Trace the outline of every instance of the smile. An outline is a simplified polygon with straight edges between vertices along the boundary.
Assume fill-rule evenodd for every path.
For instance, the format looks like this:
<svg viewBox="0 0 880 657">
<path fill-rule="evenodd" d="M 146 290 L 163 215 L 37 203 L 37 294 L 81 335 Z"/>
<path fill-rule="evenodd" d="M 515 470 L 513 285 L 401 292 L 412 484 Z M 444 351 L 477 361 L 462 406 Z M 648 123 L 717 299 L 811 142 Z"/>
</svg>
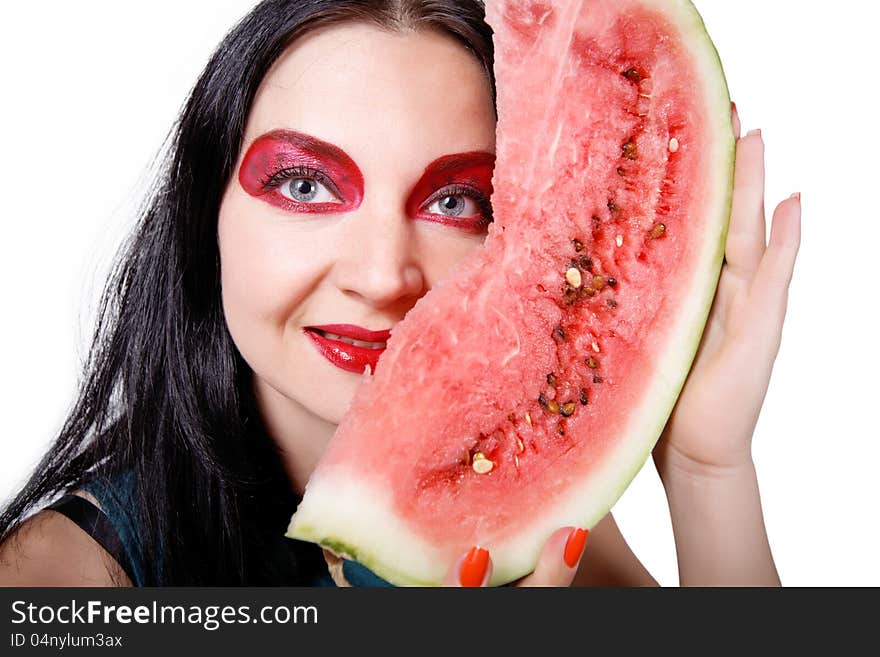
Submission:
<svg viewBox="0 0 880 657">
<path fill-rule="evenodd" d="M 355 346 L 369 349 L 382 350 L 387 347 L 387 342 L 369 342 L 357 340 L 343 336 L 338 335 L 317 329 L 312 329 L 317 333 L 330 340 L 338 341 Z"/>
</svg>

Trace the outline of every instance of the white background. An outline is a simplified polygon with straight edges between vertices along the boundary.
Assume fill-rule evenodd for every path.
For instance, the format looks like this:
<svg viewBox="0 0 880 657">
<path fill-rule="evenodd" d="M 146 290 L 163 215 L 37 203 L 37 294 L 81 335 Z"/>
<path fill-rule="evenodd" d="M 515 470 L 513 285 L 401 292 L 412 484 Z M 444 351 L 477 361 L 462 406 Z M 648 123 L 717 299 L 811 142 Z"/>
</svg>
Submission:
<svg viewBox="0 0 880 657">
<path fill-rule="evenodd" d="M 769 535 L 783 583 L 790 585 L 880 585 L 880 432 L 877 421 L 880 338 L 877 324 L 880 217 L 876 198 L 880 183 L 877 75 L 880 57 L 872 2 L 841 0 L 832 4 L 794 0 L 696 0 L 721 56 L 746 129 L 762 127 L 767 145 L 768 206 L 796 191 L 804 193 L 803 245 L 793 286 L 782 350 L 753 444 Z M 4 3 L 0 13 L 0 269 L 2 376 L 0 380 L 0 501 L 17 489 L 59 428 L 73 399 L 98 292 L 115 250 L 126 233 L 149 178 L 149 167 L 198 73 L 226 30 L 252 6 L 250 0 L 154 0 L 148 3 L 92 0 L 85 2 Z M 674 548 L 663 489 L 649 463 L 615 508 L 615 516 L 635 551 L 663 585 L 678 583 Z"/>
</svg>

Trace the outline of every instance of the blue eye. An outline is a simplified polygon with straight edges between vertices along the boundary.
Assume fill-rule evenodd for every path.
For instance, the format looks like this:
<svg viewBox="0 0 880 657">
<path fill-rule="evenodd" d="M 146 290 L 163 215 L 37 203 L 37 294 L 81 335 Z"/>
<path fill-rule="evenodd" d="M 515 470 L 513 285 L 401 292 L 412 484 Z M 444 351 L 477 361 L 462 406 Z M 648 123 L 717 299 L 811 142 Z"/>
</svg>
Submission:
<svg viewBox="0 0 880 657">
<path fill-rule="evenodd" d="M 280 193 L 287 199 L 301 203 L 329 203 L 340 202 L 338 198 L 323 184 L 313 178 L 305 177 L 298 177 L 282 183 L 279 187 Z"/>
<path fill-rule="evenodd" d="M 470 217 L 481 213 L 481 209 L 478 205 L 475 200 L 468 196 L 461 194 L 451 194 L 439 199 L 435 201 L 428 207 L 428 211 L 432 213 L 455 217 L 463 216 Z"/>
</svg>

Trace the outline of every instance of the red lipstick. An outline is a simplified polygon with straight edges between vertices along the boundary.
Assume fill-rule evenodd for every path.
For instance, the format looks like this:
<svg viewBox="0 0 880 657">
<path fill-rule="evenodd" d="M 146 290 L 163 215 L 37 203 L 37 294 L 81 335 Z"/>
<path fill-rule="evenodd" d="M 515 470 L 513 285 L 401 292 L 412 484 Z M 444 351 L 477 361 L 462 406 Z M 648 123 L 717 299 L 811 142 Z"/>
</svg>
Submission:
<svg viewBox="0 0 880 657">
<path fill-rule="evenodd" d="M 368 364 L 371 372 L 375 372 L 379 358 L 386 351 L 383 345 L 390 338 L 391 330 L 371 331 L 359 326 L 342 324 L 305 327 L 304 331 L 322 355 L 333 364 L 343 370 L 359 374 L 363 373 Z M 374 343 L 374 347 L 351 344 L 339 338 L 364 342 Z"/>
</svg>

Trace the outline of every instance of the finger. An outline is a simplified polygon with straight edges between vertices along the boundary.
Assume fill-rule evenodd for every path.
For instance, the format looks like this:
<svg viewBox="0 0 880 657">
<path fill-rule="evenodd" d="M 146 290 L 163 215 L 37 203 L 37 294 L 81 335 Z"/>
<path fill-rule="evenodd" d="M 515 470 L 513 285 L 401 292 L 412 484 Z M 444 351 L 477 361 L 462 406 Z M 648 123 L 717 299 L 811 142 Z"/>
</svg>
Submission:
<svg viewBox="0 0 880 657">
<path fill-rule="evenodd" d="M 450 569 L 444 581 L 444 586 L 455 587 L 471 587 L 488 586 L 492 573 L 492 565 L 489 552 L 481 547 L 475 546 L 457 560 Z"/>
<path fill-rule="evenodd" d="M 565 527 L 553 533 L 545 544 L 534 572 L 518 581 L 517 586 L 532 587 L 566 587 L 570 585 L 574 578 L 583 553 L 588 534 L 588 530 L 570 527 Z"/>
<path fill-rule="evenodd" d="M 757 297 L 757 302 L 767 309 L 775 308 L 780 314 L 778 324 L 781 329 L 781 322 L 785 314 L 789 286 L 792 279 L 795 263 L 801 240 L 801 202 L 799 193 L 779 204 L 774 213 L 769 243 L 753 283 L 753 288 Z"/>
<path fill-rule="evenodd" d="M 731 105 L 732 123 L 735 139 L 739 140 L 741 136 L 741 122 L 739 118 L 738 111 L 737 107 L 735 102 L 732 102 Z"/>
<path fill-rule="evenodd" d="M 764 204 L 764 143 L 760 131 L 752 131 L 737 142 L 737 149 L 732 210 L 725 254 L 727 263 L 733 272 L 747 280 L 751 280 L 762 258 L 766 243 Z"/>
</svg>

